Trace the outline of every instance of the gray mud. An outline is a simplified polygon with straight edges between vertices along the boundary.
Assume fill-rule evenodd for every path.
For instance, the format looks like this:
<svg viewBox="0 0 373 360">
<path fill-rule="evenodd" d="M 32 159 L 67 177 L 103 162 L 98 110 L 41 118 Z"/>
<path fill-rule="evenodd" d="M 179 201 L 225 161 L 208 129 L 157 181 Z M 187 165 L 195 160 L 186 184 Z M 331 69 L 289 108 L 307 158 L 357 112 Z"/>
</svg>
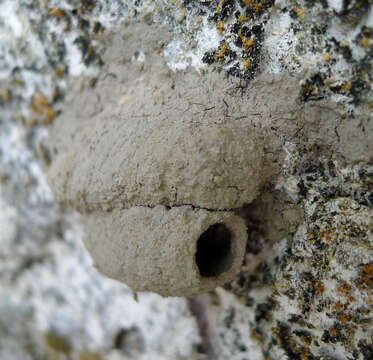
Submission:
<svg viewBox="0 0 373 360">
<path fill-rule="evenodd" d="M 87 245 L 100 271 L 129 284 L 136 290 L 150 290 L 166 295 L 193 295 L 200 291 L 206 291 L 231 280 L 239 270 L 239 266 L 234 266 L 222 277 L 216 277 L 215 281 L 204 279 L 193 267 L 197 240 L 206 229 L 190 224 L 192 237 L 184 227 L 190 222 L 181 219 L 189 213 L 196 222 L 200 213 L 220 219 L 243 216 L 247 226 L 253 213 L 264 223 L 271 243 L 294 230 L 303 217 L 296 205 L 289 203 L 287 194 L 276 189 L 286 156 L 285 145 L 291 143 L 298 147 L 317 145 L 319 153 L 343 163 L 371 161 L 373 156 L 372 125 L 367 115 L 351 119 L 343 118 L 337 104 L 321 101 L 301 102 L 299 78 L 286 75 L 277 76 L 262 74 L 248 84 L 227 77 L 222 73 L 198 74 L 194 72 L 174 73 L 166 65 L 159 51 L 170 39 L 167 28 L 156 25 L 150 26 L 140 22 L 127 22 L 119 32 L 107 37 L 107 49 L 103 57 L 106 64 L 94 86 L 84 79 L 72 85 L 62 116 L 55 121 L 48 144 L 54 159 L 49 175 L 50 183 L 59 202 L 77 209 L 87 218 Z M 177 258 L 165 265 L 165 261 L 181 248 L 154 246 L 151 251 L 145 251 L 153 241 L 174 236 L 181 245 L 192 241 L 192 251 L 180 252 L 181 257 L 190 257 L 184 269 L 187 282 L 180 287 L 180 269 L 173 268 Z M 235 235 L 242 249 L 234 254 L 239 262 L 243 260 L 246 236 L 242 235 L 242 225 Z M 121 211 L 123 218 L 131 217 L 131 230 L 118 232 L 118 215 Z M 124 249 L 136 256 L 136 266 L 125 256 L 118 260 L 113 260 Z M 151 218 L 158 218 L 162 214 L 170 219 L 164 221 L 173 229 L 159 227 Z M 105 219 L 105 226 L 92 219 Z M 175 212 L 182 215 L 173 222 Z M 159 267 L 159 272 L 145 270 Z M 117 241 L 113 237 L 123 236 L 123 240 Z M 98 240 L 103 242 L 100 246 L 96 246 Z"/>
</svg>

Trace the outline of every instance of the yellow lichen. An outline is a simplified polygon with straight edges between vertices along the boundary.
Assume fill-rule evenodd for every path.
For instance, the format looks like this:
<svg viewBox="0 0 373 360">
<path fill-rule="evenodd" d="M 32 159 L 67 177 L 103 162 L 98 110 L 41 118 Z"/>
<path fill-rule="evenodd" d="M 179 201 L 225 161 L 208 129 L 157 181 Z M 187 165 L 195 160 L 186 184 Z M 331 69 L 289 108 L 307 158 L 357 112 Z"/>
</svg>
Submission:
<svg viewBox="0 0 373 360">
<path fill-rule="evenodd" d="M 5 184 L 9 179 L 8 175 L 4 174 L 1 174 L 0 177 L 0 182 L 1 184 Z"/>
<path fill-rule="evenodd" d="M 22 85 L 22 81 L 19 79 L 17 78 L 12 80 L 12 85 L 14 86 L 18 86 Z"/>
<path fill-rule="evenodd" d="M 261 334 L 257 331 L 253 330 L 252 332 L 251 330 L 251 338 L 256 341 L 260 343 L 263 343 L 263 338 Z"/>
<path fill-rule="evenodd" d="M 343 324 L 347 322 L 349 320 L 347 316 L 346 318 L 346 316 L 342 314 L 342 315 L 339 316 L 339 321 Z"/>
<path fill-rule="evenodd" d="M 43 125 L 47 125 L 52 123 L 56 115 L 56 112 L 48 100 L 44 95 L 40 93 L 36 93 L 34 97 L 33 101 L 30 107 L 30 110 L 36 114 L 37 114 L 43 117 Z"/>
<path fill-rule="evenodd" d="M 326 287 L 322 284 L 318 284 L 316 288 L 318 294 L 320 294 L 324 292 L 325 288 Z"/>
<path fill-rule="evenodd" d="M 363 270 L 365 274 L 372 275 L 373 275 L 373 263 L 372 263 L 368 265 L 363 269 Z"/>
<path fill-rule="evenodd" d="M 15 116 L 16 120 L 19 121 L 23 121 L 24 119 L 23 115 L 21 113 L 17 112 Z"/>
<path fill-rule="evenodd" d="M 11 91 L 8 89 L 3 90 L 0 94 L 0 101 L 3 102 L 9 102 L 11 100 L 12 96 Z"/>
<path fill-rule="evenodd" d="M 336 328 L 332 328 L 330 329 L 330 333 L 332 336 L 336 336 L 338 333 L 337 329 Z"/>
<path fill-rule="evenodd" d="M 59 66 L 56 70 L 56 75 L 60 78 L 62 78 L 65 74 L 66 70 L 66 66 L 64 65 Z"/>
<path fill-rule="evenodd" d="M 35 118 L 31 118 L 27 121 L 26 125 L 30 127 L 34 126 L 36 124 L 36 120 Z"/>
<path fill-rule="evenodd" d="M 262 3 L 258 2 L 254 4 L 254 9 L 256 13 L 258 13 L 262 10 L 263 6 Z"/>
<path fill-rule="evenodd" d="M 310 354 L 310 350 L 306 348 L 304 349 L 302 349 L 302 360 L 309 360 Z"/>
<path fill-rule="evenodd" d="M 218 51 L 217 50 L 216 58 L 215 56 L 216 61 L 222 61 L 226 55 L 230 50 L 229 46 L 223 43 L 220 47 Z"/>
<path fill-rule="evenodd" d="M 323 60 L 327 62 L 331 61 L 332 60 L 332 56 L 330 52 L 326 53 L 323 55 Z"/>
<path fill-rule="evenodd" d="M 100 353 L 94 352 L 80 352 L 79 355 L 78 360 L 102 360 L 104 359 Z"/>
<path fill-rule="evenodd" d="M 363 47 L 368 47 L 370 44 L 370 39 L 366 37 L 363 37 L 360 42 L 360 45 Z"/>
<path fill-rule="evenodd" d="M 62 19 L 67 17 L 67 16 L 66 12 L 58 8 L 59 7 L 53 7 L 55 8 L 51 9 L 50 14 L 57 17 L 62 18 Z"/>
<path fill-rule="evenodd" d="M 244 36 L 242 32 L 242 29 L 240 29 L 238 33 L 239 36 L 246 50 L 251 50 L 255 43 L 255 39 L 246 39 L 248 38 Z"/>
<path fill-rule="evenodd" d="M 304 344 L 308 346 L 310 345 L 310 341 L 308 337 L 304 335 L 301 335 L 300 338 Z"/>
<path fill-rule="evenodd" d="M 242 15 L 238 17 L 238 21 L 240 22 L 244 22 L 249 20 L 249 17 L 247 16 Z"/>
<path fill-rule="evenodd" d="M 305 17 L 305 10 L 303 8 L 297 7 L 295 8 L 294 9 L 294 10 L 298 17 L 303 18 Z"/>
<path fill-rule="evenodd" d="M 45 334 L 45 340 L 48 346 L 56 352 L 65 354 L 67 356 L 70 354 L 71 350 L 70 344 L 64 338 L 51 334 L 47 333 L 49 334 Z"/>
<path fill-rule="evenodd" d="M 180 18 L 181 21 L 184 20 L 187 14 L 187 10 L 185 7 L 181 16 L 181 20 Z"/>
<path fill-rule="evenodd" d="M 345 92 L 349 91 L 351 88 L 351 84 L 348 82 L 344 83 L 341 87 L 341 90 Z"/>
</svg>

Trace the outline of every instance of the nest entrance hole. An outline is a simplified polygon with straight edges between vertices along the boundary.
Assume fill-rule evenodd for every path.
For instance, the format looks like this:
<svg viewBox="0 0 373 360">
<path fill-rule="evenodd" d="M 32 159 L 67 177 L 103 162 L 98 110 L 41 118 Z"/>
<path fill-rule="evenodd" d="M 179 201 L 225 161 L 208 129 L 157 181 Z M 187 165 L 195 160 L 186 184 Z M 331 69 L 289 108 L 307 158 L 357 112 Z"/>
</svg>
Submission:
<svg viewBox="0 0 373 360">
<path fill-rule="evenodd" d="M 202 233 L 197 242 L 197 251 L 195 257 L 197 266 L 202 277 L 215 277 L 230 269 L 233 263 L 233 233 L 222 223 L 217 223 L 210 226 L 206 231 Z"/>
</svg>

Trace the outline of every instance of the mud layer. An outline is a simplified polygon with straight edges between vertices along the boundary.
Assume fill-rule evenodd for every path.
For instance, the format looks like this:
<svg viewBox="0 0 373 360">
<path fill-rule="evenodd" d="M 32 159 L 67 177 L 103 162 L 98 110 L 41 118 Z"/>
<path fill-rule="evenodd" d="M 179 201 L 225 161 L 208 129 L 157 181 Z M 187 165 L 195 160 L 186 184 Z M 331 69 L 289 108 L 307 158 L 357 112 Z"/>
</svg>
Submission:
<svg viewBox="0 0 373 360">
<path fill-rule="evenodd" d="M 372 160 L 373 146 L 367 135 L 372 133 L 372 125 L 367 116 L 347 120 L 342 118 L 335 104 L 318 101 L 304 103 L 299 97 L 300 91 L 299 79 L 295 77 L 261 75 L 246 86 L 221 74 L 174 73 L 167 68 L 159 51 L 169 40 L 167 28 L 138 22 L 127 22 L 120 31 L 107 38 L 107 48 L 104 58 L 106 64 L 96 83 L 92 86 L 83 81 L 72 85 L 63 114 L 53 125 L 49 145 L 54 159 L 49 175 L 50 183 L 59 201 L 80 211 L 87 219 L 87 245 L 101 271 L 140 290 L 150 290 L 166 296 L 174 295 L 185 296 L 207 291 L 232 279 L 238 271 L 243 258 L 246 235 L 242 235 L 242 223 L 238 229 L 240 242 L 228 270 L 201 283 L 196 259 L 196 241 L 208 229 L 199 225 L 199 213 L 217 219 L 219 224 L 225 215 L 240 220 L 233 212 L 244 216 L 248 225 L 251 218 L 243 210 L 256 199 L 276 202 L 263 208 L 278 208 L 286 214 L 282 221 L 272 223 L 271 211 L 262 211 L 263 223 L 268 223 L 269 242 L 274 242 L 279 230 L 285 236 L 301 219 L 293 205 L 287 205 L 287 195 L 273 196 L 274 185 L 281 182 L 281 171 L 287 155 L 284 145 L 291 143 L 297 146 L 317 144 L 320 153 L 346 163 Z M 147 246 L 158 239 L 171 239 L 175 236 L 175 246 Z M 171 216 L 167 226 L 159 227 L 158 219 L 177 213 L 179 220 Z M 136 211 L 136 221 L 128 221 L 129 227 L 124 231 L 126 215 Z M 128 260 L 125 254 L 134 254 L 135 263 Z M 166 259 L 173 258 L 179 251 L 181 255 L 168 263 Z M 159 271 L 142 271 L 157 266 Z M 101 227 L 98 219 L 106 219 Z M 190 225 L 190 232 L 181 229 Z M 273 194 L 263 198 L 265 191 Z M 115 254 L 125 253 L 116 260 Z M 185 259 L 189 265 L 181 267 Z M 119 242 L 119 233 L 125 234 Z M 173 269 L 173 261 L 179 268 Z M 183 251 L 185 245 L 189 250 Z"/>
</svg>

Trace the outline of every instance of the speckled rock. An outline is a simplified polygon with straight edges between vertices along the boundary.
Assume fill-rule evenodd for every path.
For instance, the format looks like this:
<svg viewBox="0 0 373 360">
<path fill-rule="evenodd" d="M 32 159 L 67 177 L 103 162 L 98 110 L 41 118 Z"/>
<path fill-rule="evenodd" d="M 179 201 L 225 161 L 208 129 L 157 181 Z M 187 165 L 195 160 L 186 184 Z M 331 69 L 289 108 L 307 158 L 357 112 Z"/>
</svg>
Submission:
<svg viewBox="0 0 373 360">
<path fill-rule="evenodd" d="M 0 182 L 1 186 L 0 235 L 0 358 L 8 360 L 63 358 L 67 355 L 72 359 L 238 359 L 363 359 L 372 359 L 371 248 L 372 170 L 372 79 L 373 13 L 371 1 L 362 0 L 290 1 L 245 1 L 83 0 L 33 0 L 23 1 L 3 0 L 0 5 L 0 66 Z M 62 104 L 77 93 L 71 86 L 71 77 L 85 75 L 87 87 L 95 85 L 107 44 L 103 35 L 116 30 L 130 17 L 144 18 L 148 24 L 167 23 L 171 30 L 166 43 L 158 43 L 156 48 L 176 77 L 183 78 L 193 68 L 202 74 L 195 82 L 206 94 L 213 109 L 201 105 L 198 97 L 191 100 L 195 114 L 209 112 L 218 120 L 224 115 L 231 122 L 238 107 L 243 107 L 239 117 L 249 115 L 248 120 L 263 136 L 263 170 L 269 177 L 253 202 L 235 211 L 244 217 L 248 232 L 247 251 L 242 270 L 231 283 L 205 296 L 188 300 L 189 310 L 184 299 L 163 299 L 153 294 L 139 294 L 137 304 L 127 288 L 100 275 L 94 270 L 88 255 L 79 243 L 78 219 L 69 222 L 57 209 L 44 177 L 51 156 L 39 142 L 46 136 L 46 129 L 66 107 Z M 81 113 L 101 111 L 102 105 L 108 103 L 110 96 L 100 100 L 90 91 L 79 93 L 87 98 Z M 283 98 L 288 98 L 288 106 L 276 117 L 275 104 L 283 106 Z M 146 67 L 147 63 L 140 51 L 135 56 Z M 65 141 L 62 132 L 56 142 Z M 267 104 L 255 115 L 264 100 Z"/>
</svg>

